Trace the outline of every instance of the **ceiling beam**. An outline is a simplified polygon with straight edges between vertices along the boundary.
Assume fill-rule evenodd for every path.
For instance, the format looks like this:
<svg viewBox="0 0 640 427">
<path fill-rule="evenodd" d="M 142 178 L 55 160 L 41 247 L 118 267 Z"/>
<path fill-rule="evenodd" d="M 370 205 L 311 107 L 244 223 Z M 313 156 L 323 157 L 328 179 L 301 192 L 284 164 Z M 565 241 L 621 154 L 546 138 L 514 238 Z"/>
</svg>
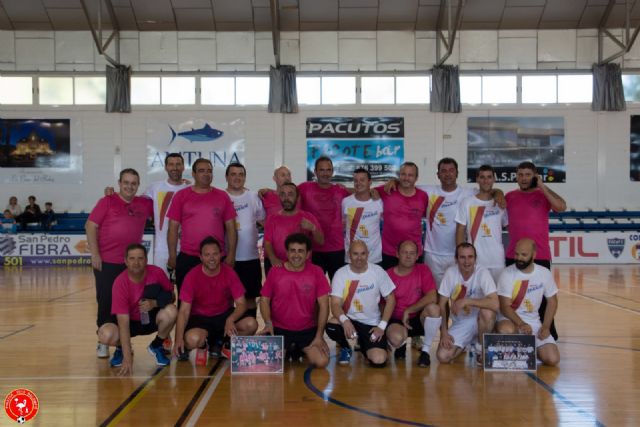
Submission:
<svg viewBox="0 0 640 427">
<path fill-rule="evenodd" d="M 276 67 L 280 67 L 280 31 L 279 8 L 279 0 L 270 0 L 271 21 L 273 49 Z"/>
<path fill-rule="evenodd" d="M 612 10 L 616 3 L 616 0 L 609 0 L 606 8 L 600 21 L 598 29 L 598 64 L 602 65 L 610 62 L 622 56 L 630 51 L 634 44 L 640 31 L 640 24 L 633 29 L 633 33 L 631 33 L 631 9 L 633 5 L 631 0 L 625 0 L 625 26 L 622 41 L 607 29 L 607 23 Z M 615 43 L 621 49 L 603 60 L 604 52 L 603 48 L 605 37 L 607 37 Z"/>
<path fill-rule="evenodd" d="M 461 26 L 462 14 L 464 8 L 465 0 L 441 0 L 436 27 L 436 66 L 441 66 L 449 57 L 452 54 L 457 32 Z M 446 48 L 446 52 L 442 55 L 441 48 L 441 43 Z M 454 15 L 452 3 L 456 3 L 455 17 Z M 444 34 L 445 29 L 447 34 Z"/>
<path fill-rule="evenodd" d="M 81 5 L 92 35 L 98 53 L 103 56 L 110 63 L 116 67 L 120 65 L 120 54 L 119 31 L 119 26 L 111 0 L 98 0 L 97 20 L 98 28 L 96 29 L 93 24 L 88 8 L 86 4 L 86 0 L 80 0 Z M 103 3 L 109 15 L 110 22 L 112 25 L 112 32 L 103 43 L 103 36 L 102 23 L 103 25 L 102 13 Z M 116 52 L 115 59 L 110 57 L 106 52 L 110 44 L 114 39 L 116 40 L 115 47 Z"/>
</svg>

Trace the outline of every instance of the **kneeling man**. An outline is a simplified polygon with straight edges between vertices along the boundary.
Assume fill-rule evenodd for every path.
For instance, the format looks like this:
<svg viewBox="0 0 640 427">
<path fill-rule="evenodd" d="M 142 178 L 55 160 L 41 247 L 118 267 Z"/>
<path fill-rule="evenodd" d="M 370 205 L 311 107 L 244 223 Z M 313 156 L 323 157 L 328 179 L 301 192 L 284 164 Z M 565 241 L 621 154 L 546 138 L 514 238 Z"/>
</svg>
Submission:
<svg viewBox="0 0 640 427">
<path fill-rule="evenodd" d="M 488 269 L 476 265 L 476 249 L 471 243 L 462 243 L 456 246 L 455 254 L 456 264 L 448 268 L 445 273 L 439 289 L 439 302 L 442 319 L 441 328 L 441 338 L 437 353 L 438 360 L 442 363 L 450 363 L 469 345 L 481 345 L 483 333 L 490 333 L 493 329 L 499 304 L 495 283 Z M 446 304 L 451 301 L 450 308 L 452 323 L 448 328 Z M 481 353 L 478 353 L 478 362 L 481 363 Z"/>
<path fill-rule="evenodd" d="M 522 239 L 515 245 L 515 263 L 504 270 L 499 279 L 498 286 L 498 293 L 500 301 L 500 315 L 498 319 L 497 328 L 498 333 L 509 334 L 517 333 L 535 335 L 537 356 L 545 365 L 556 366 L 560 360 L 560 354 L 554 339 L 550 334 L 550 328 L 558 307 L 557 286 L 549 269 L 534 263 L 536 249 L 534 241 L 530 239 Z M 541 322 L 538 311 L 542 301 L 543 295 L 547 300 L 547 304 L 544 314 L 544 322 Z"/>
<path fill-rule="evenodd" d="M 112 293 L 112 315 L 116 316 L 117 325 L 113 319 L 99 327 L 98 335 L 100 342 L 109 346 L 118 346 L 109 364 L 114 367 L 121 367 L 118 375 L 131 375 L 133 370 L 132 366 L 133 358 L 131 344 L 131 338 L 140 335 L 149 335 L 157 331 L 157 336 L 150 344 L 147 349 L 154 358 L 158 366 L 166 366 L 171 362 L 163 353 L 163 343 L 176 322 L 177 310 L 173 303 L 173 286 L 162 268 L 152 265 L 147 265 L 147 251 L 143 245 L 136 243 L 127 247 L 125 260 L 126 270 L 119 274 L 114 282 Z"/>
</svg>

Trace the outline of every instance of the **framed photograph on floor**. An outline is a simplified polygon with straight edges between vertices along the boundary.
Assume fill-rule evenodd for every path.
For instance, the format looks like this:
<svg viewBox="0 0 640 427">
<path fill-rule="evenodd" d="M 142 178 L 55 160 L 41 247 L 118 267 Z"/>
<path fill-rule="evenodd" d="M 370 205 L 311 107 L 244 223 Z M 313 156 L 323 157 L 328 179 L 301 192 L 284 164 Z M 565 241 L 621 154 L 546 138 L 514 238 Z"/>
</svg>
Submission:
<svg viewBox="0 0 640 427">
<path fill-rule="evenodd" d="M 284 361 L 283 336 L 235 336 L 231 338 L 231 374 L 282 374 L 284 370 Z"/>
<path fill-rule="evenodd" d="M 536 371 L 536 357 L 535 336 L 523 334 L 483 334 L 483 365 L 485 371 Z"/>
</svg>

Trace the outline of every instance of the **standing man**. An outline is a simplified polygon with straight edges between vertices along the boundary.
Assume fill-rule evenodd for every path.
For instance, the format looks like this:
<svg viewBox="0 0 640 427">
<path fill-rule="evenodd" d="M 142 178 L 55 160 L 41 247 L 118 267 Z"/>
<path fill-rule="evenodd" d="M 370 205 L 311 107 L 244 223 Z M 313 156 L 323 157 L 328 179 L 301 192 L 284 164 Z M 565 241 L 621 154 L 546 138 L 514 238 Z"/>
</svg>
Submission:
<svg viewBox="0 0 640 427">
<path fill-rule="evenodd" d="M 363 241 L 366 244 L 369 251 L 369 261 L 378 264 L 382 263 L 381 231 L 380 233 L 383 210 L 383 203 L 381 199 L 373 200 L 371 196 L 371 175 L 365 168 L 357 168 L 353 174 L 353 178 L 355 193 L 342 200 L 342 212 L 344 228 L 344 246 L 346 253 L 352 241 L 357 240 Z M 348 255 L 345 255 L 345 262 L 349 262 Z"/>
<path fill-rule="evenodd" d="M 167 238 L 169 254 L 168 267 L 176 269 L 176 283 L 179 291 L 185 276 L 192 268 L 200 263 L 199 250 L 199 244 L 206 237 L 211 236 L 220 242 L 226 242 L 226 247 L 222 247 L 222 256 L 228 265 L 233 266 L 235 261 L 237 238 L 235 223 L 236 214 L 232 201 L 227 193 L 211 186 L 213 178 L 213 167 L 211 161 L 201 158 L 193 162 L 192 171 L 195 185 L 184 189 L 175 194 L 167 215 L 170 220 Z M 177 256 L 178 238 L 180 234 L 180 252 Z"/>
<path fill-rule="evenodd" d="M 422 241 L 422 219 L 425 215 L 428 198 L 426 193 L 415 186 L 418 176 L 418 166 L 412 162 L 404 162 L 400 168 L 397 183 L 397 190 L 387 193 L 382 185 L 376 188 L 381 197 L 384 206 L 382 238 L 382 267 L 386 270 L 398 264 L 396 253 L 400 243 L 406 240 L 414 241 L 418 248 L 418 254 L 421 258 L 423 252 Z"/>
<path fill-rule="evenodd" d="M 388 274 L 395 286 L 395 295 L 396 303 L 386 334 L 388 340 L 392 347 L 396 349 L 394 355 L 396 359 L 406 359 L 406 340 L 408 336 L 414 337 L 425 336 L 418 362 L 418 366 L 425 367 L 430 365 L 430 348 L 440 326 L 441 319 L 437 299 L 436 285 L 428 266 L 424 264 L 416 264 L 418 257 L 418 247 L 414 241 L 408 240 L 401 243 L 398 249 L 397 254 L 399 261 L 398 265 L 387 270 Z"/>
<path fill-rule="evenodd" d="M 206 347 L 208 341 L 212 347 L 217 340 L 236 335 L 253 335 L 257 329 L 258 325 L 254 316 L 245 313 L 247 308 L 244 296 L 245 290 L 237 275 L 231 267 L 221 262 L 221 244 L 212 237 L 207 237 L 200 244 L 200 254 L 201 264 L 191 269 L 185 278 L 180 293 L 181 302 L 176 327 L 176 338 L 173 350 L 174 356 L 179 356 L 192 349 Z"/>
<path fill-rule="evenodd" d="M 141 243 L 146 220 L 153 216 L 153 204 L 150 199 L 136 196 L 140 181 L 138 171 L 128 168 L 120 172 L 118 183 L 120 191 L 100 199 L 89 215 L 85 227 L 91 258 L 96 288 L 96 297 L 98 305 L 97 320 L 98 329 L 107 322 L 116 323 L 111 314 L 112 304 L 112 288 L 116 277 L 126 269 L 125 258 L 126 247 L 133 243 Z M 109 357 L 109 351 L 106 345 L 98 343 L 97 350 L 97 355 L 100 359 Z"/>
<path fill-rule="evenodd" d="M 505 269 L 499 280 L 498 287 L 498 292 L 500 303 L 500 313 L 497 325 L 497 332 L 505 334 L 534 334 L 538 358 L 547 365 L 554 366 L 560 362 L 560 355 L 554 339 L 550 333 L 550 328 L 558 307 L 557 286 L 549 269 L 534 263 L 536 255 L 536 244 L 530 239 L 522 239 L 515 244 L 515 263 Z M 538 312 L 544 296 L 547 301 L 543 322 Z"/>
<path fill-rule="evenodd" d="M 291 182 L 291 172 L 287 167 L 283 165 L 274 170 L 273 180 L 276 184 L 276 190 L 266 189 L 261 189 L 259 193 L 261 194 L 262 201 L 267 217 L 279 212 L 281 209 L 281 204 L 279 194 L 283 184 Z M 298 200 L 298 208 L 300 208 Z"/>
<path fill-rule="evenodd" d="M 495 284 L 488 270 L 476 265 L 476 249 L 471 243 L 462 243 L 456 247 L 456 264 L 448 268 L 439 287 L 439 300 L 441 319 L 441 337 L 437 352 L 438 360 L 442 363 L 450 363 L 469 345 L 482 343 L 483 333 L 490 333 L 495 325 L 496 315 L 499 308 L 499 302 Z M 447 304 L 451 300 L 451 327 L 448 326 L 447 311 Z M 477 362 L 482 362 L 480 353 Z"/>
<path fill-rule="evenodd" d="M 287 251 L 285 243 L 288 236 L 295 233 L 302 233 L 313 239 L 316 244 L 321 245 L 324 241 L 324 235 L 320 224 L 313 214 L 300 210 L 296 207 L 298 196 L 298 189 L 296 185 L 292 183 L 286 183 L 282 185 L 279 196 L 282 208 L 280 212 L 268 217 L 265 224 L 264 239 L 265 256 L 270 262 L 269 267 L 265 261 L 265 268 L 267 275 L 271 266 L 282 266 L 287 259 Z"/>
<path fill-rule="evenodd" d="M 321 266 L 331 279 L 337 270 L 345 264 L 345 255 L 342 220 L 342 200 L 351 194 L 348 190 L 341 186 L 330 183 L 333 176 L 333 164 L 330 158 L 322 156 L 316 160 L 314 171 L 317 182 L 305 182 L 300 184 L 298 188 L 300 193 L 302 209 L 311 213 L 317 218 L 321 225 L 324 236 L 324 243 L 315 246 L 312 255 L 312 263 Z"/>
<path fill-rule="evenodd" d="M 319 368 L 326 367 L 329 361 L 329 349 L 323 337 L 325 327 L 329 313 L 329 284 L 322 270 L 314 264 L 307 262 L 310 255 L 311 241 L 308 236 L 296 232 L 287 237 L 285 243 L 287 259 L 283 266 L 271 269 L 262 289 L 260 303 L 260 310 L 266 326 L 259 334 L 284 335 L 284 345 L 287 356 L 296 361 L 303 353 L 312 365 Z"/>
<path fill-rule="evenodd" d="M 118 322 L 111 320 L 101 326 L 98 332 L 100 342 L 105 345 L 118 346 L 110 362 L 112 367 L 121 367 L 118 375 L 129 375 L 133 373 L 133 357 L 131 343 L 131 338 L 140 335 L 149 335 L 157 331 L 157 336 L 150 344 L 147 349 L 154 358 L 158 366 L 167 366 L 171 361 L 164 355 L 163 346 L 164 341 L 175 324 L 177 313 L 176 307 L 172 304 L 173 298 L 173 286 L 163 270 L 156 266 L 147 264 L 147 252 L 145 247 L 138 243 L 127 246 L 125 260 L 126 270 L 117 276 L 113 286 L 113 300 L 111 312 L 116 316 Z"/>
<path fill-rule="evenodd" d="M 543 177 L 538 174 L 535 166 L 532 162 L 526 161 L 518 165 L 516 178 L 519 188 L 506 194 L 509 223 L 508 230 L 510 239 L 506 254 L 506 266 L 515 263 L 515 247 L 517 242 L 524 238 L 532 239 L 536 245 L 536 255 L 534 262 L 547 268 L 551 269 L 551 255 L 549 241 L 549 211 L 562 212 L 566 210 L 566 201 L 544 184 Z M 541 318 L 543 321 L 546 309 L 546 298 L 543 297 L 539 312 Z M 551 327 L 551 334 L 556 341 L 558 337 L 553 321 Z"/>
<path fill-rule="evenodd" d="M 493 185 L 495 181 L 494 170 L 490 165 L 483 165 L 478 169 L 477 178 L 479 189 L 477 194 L 465 198 L 460 201 L 455 219 L 456 223 L 456 245 L 466 241 L 474 245 L 478 252 L 478 265 L 487 268 L 496 282 L 505 265 L 504 258 L 504 249 L 502 241 L 502 230 L 508 223 L 506 211 L 495 204 L 493 198 Z"/>
<path fill-rule="evenodd" d="M 262 271 L 258 251 L 258 224 L 263 225 L 265 217 L 265 212 L 257 193 L 244 187 L 246 180 L 246 169 L 241 163 L 230 163 L 226 170 L 225 174 L 227 185 L 226 191 L 233 202 L 236 213 L 236 230 L 238 234 L 238 240 L 236 252 L 234 269 L 243 285 L 245 290 L 246 307 L 249 314 L 256 318 L 257 313 L 256 298 L 259 297 L 262 284 Z"/>
<path fill-rule="evenodd" d="M 385 271 L 377 265 L 368 262 L 368 248 L 362 241 L 354 240 L 349 249 L 350 263 L 344 266 L 337 271 L 332 282 L 331 297 L 331 305 L 332 317 L 327 324 L 326 331 L 329 337 L 341 346 L 338 362 L 342 364 L 350 364 L 352 353 L 348 340 L 356 338 L 361 351 L 372 367 L 384 367 L 388 358 L 387 349 L 387 341 L 385 332 L 396 303 L 394 293 L 395 286 Z M 384 309 L 381 313 L 379 304 L 382 297 L 385 301 Z"/>
<path fill-rule="evenodd" d="M 169 221 L 167 218 L 167 214 L 172 202 L 173 198 L 177 192 L 189 186 L 183 179 L 184 165 L 184 159 L 180 153 L 169 153 L 164 162 L 167 175 L 167 179 L 152 183 L 145 191 L 144 195 L 152 199 L 154 208 L 154 220 L 155 234 L 154 243 L 153 264 L 165 270 L 171 277 L 173 270 L 168 270 L 167 265 L 169 254 L 167 243 L 167 234 L 169 226 Z"/>
</svg>

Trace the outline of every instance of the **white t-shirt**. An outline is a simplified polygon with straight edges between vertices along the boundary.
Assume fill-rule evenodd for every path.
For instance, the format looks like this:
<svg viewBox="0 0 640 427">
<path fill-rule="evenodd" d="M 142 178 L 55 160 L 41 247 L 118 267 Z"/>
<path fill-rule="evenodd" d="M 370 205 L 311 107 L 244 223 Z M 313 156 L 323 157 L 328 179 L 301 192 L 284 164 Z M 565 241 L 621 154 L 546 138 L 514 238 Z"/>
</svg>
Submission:
<svg viewBox="0 0 640 427">
<path fill-rule="evenodd" d="M 383 211 L 383 204 L 382 200 L 376 200 L 360 201 L 355 198 L 355 194 L 342 199 L 342 214 L 345 226 L 344 234 L 345 250 L 345 261 L 349 263 L 348 250 L 352 234 L 354 240 L 361 240 L 367 245 L 369 252 L 368 260 L 373 263 L 379 263 L 382 259 L 382 248 L 380 227 Z"/>
<path fill-rule="evenodd" d="M 477 261 L 479 265 L 488 268 L 503 268 L 505 264 L 505 255 L 502 240 L 502 230 L 508 223 L 506 211 L 497 206 L 493 200 L 484 201 L 479 199 L 475 196 L 470 196 L 459 201 L 459 207 L 455 218 L 455 222 L 466 226 L 466 240 L 475 246 L 477 253 Z"/>
<path fill-rule="evenodd" d="M 552 274 L 548 268 L 535 264 L 533 272 L 528 274 L 524 273 L 514 265 L 512 265 L 504 269 L 498 281 L 498 295 L 511 298 L 513 303 L 516 299 L 525 282 L 527 286 L 526 293 L 522 299 L 518 308 L 514 310 L 521 319 L 528 324 L 535 324 L 541 322 L 538 311 L 542 300 L 543 295 L 548 298 L 558 293 L 558 289 Z"/>
<path fill-rule="evenodd" d="M 356 273 L 351 270 L 351 266 L 348 264 L 337 270 L 333 277 L 332 284 L 331 296 L 342 298 L 343 302 L 346 300 L 351 286 L 357 286 L 349 308 L 345 314 L 351 319 L 368 325 L 375 326 L 381 321 L 381 313 L 379 307 L 380 297 L 386 297 L 395 290 L 395 286 L 389 276 L 382 268 L 375 264 L 369 262 L 367 270 L 363 273 Z"/>
<path fill-rule="evenodd" d="M 490 273 L 486 268 L 476 265 L 474 272 L 468 280 L 464 279 L 457 265 L 453 265 L 447 269 L 439 288 L 439 294 L 450 299 L 450 304 L 461 298 L 466 298 L 481 299 L 493 293 L 496 293 L 496 286 Z M 455 315 L 452 311 L 450 316 L 453 322 L 466 319 L 472 317 L 476 318 L 480 309 L 476 307 L 470 307 L 468 312 Z"/>
<path fill-rule="evenodd" d="M 458 208 L 458 202 L 467 197 L 474 195 L 477 190 L 457 186 L 455 190 L 451 192 L 446 192 L 438 185 L 419 185 L 418 188 L 428 193 L 427 222 L 424 243 L 424 252 L 439 255 L 454 256 L 455 252 L 455 233 L 456 227 L 455 218 Z"/>
<path fill-rule="evenodd" d="M 169 226 L 169 218 L 165 217 L 168 211 L 173 197 L 178 191 L 190 186 L 190 184 L 181 184 L 177 185 L 171 184 L 166 180 L 152 183 L 146 190 L 144 195 L 152 199 L 154 207 L 154 224 L 155 228 L 154 249 L 154 253 L 168 254 L 167 237 L 167 233 Z"/>
<path fill-rule="evenodd" d="M 258 233 L 256 221 L 265 220 L 265 211 L 257 193 L 247 189 L 242 195 L 233 195 L 227 192 L 233 203 L 237 214 L 236 223 L 236 228 L 238 235 L 236 255 L 236 261 L 247 261 L 259 258 L 257 245 L 258 237 Z"/>
</svg>

